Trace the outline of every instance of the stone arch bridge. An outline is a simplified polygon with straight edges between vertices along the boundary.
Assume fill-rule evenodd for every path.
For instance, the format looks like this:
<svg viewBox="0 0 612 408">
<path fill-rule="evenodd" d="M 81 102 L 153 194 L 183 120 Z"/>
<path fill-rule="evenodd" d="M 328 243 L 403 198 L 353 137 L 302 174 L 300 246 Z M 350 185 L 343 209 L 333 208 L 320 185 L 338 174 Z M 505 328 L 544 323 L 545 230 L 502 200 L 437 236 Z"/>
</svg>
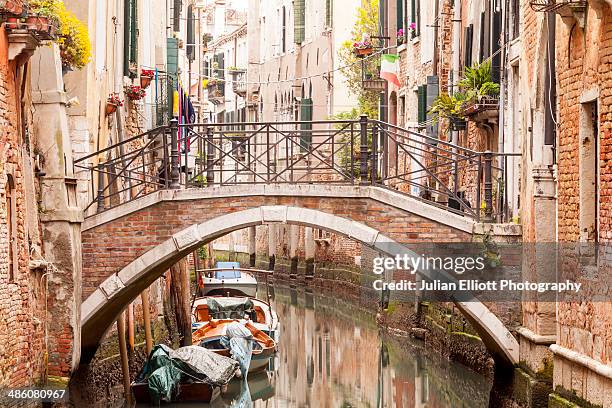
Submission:
<svg viewBox="0 0 612 408">
<path fill-rule="evenodd" d="M 504 191 L 505 170 L 518 155 L 475 151 L 363 116 L 356 120 L 268 123 L 212 123 L 180 125 L 173 119 L 170 124 L 122 141 L 74 161 L 75 173 L 91 181 L 90 202 L 85 209 L 86 218 L 82 226 L 82 253 L 83 257 L 81 323 L 82 354 L 85 360 L 93 355 L 102 337 L 126 305 L 173 264 L 197 247 L 232 231 L 259 224 L 284 223 L 315 227 L 347 236 L 375 249 L 392 254 L 406 252 L 405 244 L 423 242 L 471 242 L 474 236 L 492 230 L 518 238 L 520 227 L 498 224 L 508 218 L 507 196 Z M 517 363 L 518 343 L 499 318 L 482 303 L 456 303 L 471 322 L 494 355 L 506 362 Z"/>
<path fill-rule="evenodd" d="M 392 255 L 408 251 L 403 245 L 418 242 L 470 242 L 475 234 L 483 234 L 486 228 L 494 228 L 506 235 L 515 236 L 518 232 L 515 227 L 479 223 L 475 221 L 432 206 L 393 191 L 374 186 L 327 186 L 323 184 L 307 185 L 258 185 L 210 187 L 203 189 L 161 190 L 87 218 L 83 225 L 82 237 L 83 263 L 83 301 L 81 309 L 82 343 L 83 358 L 87 359 L 95 352 L 100 340 L 124 308 L 168 268 L 197 247 L 232 231 L 255 225 L 270 223 L 285 223 L 316 227 L 347 236 L 373 248 Z M 499 318 L 480 302 L 457 303 L 457 306 L 472 323 L 491 352 L 503 361 L 514 363 L 518 362 L 518 343 Z"/>
</svg>

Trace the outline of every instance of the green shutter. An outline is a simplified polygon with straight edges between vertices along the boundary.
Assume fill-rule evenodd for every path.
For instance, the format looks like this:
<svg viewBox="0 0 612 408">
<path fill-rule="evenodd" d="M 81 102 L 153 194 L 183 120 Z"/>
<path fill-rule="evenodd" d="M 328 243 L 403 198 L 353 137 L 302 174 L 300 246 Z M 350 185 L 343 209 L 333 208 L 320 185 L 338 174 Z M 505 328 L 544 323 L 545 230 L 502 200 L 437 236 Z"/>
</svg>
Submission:
<svg viewBox="0 0 612 408">
<path fill-rule="evenodd" d="M 305 0 L 294 0 L 294 43 L 300 44 L 304 41 L 305 37 Z"/>
<path fill-rule="evenodd" d="M 404 9 L 403 4 L 404 6 L 404 0 L 396 0 L 396 8 L 397 26 L 397 30 L 401 29 L 399 28 L 404 28 Z"/>
<path fill-rule="evenodd" d="M 300 144 L 303 150 L 307 150 L 310 146 L 312 142 L 312 123 L 311 123 L 313 115 L 313 103 L 312 99 L 306 98 L 302 99 L 300 108 L 300 121 L 306 121 L 310 123 L 302 123 L 300 127 L 302 130 L 300 140 Z"/>
<path fill-rule="evenodd" d="M 416 18 L 417 20 L 416 13 L 416 0 L 411 0 L 411 19 L 410 23 L 415 23 L 416 25 Z M 416 35 L 416 30 L 412 32 L 411 36 L 413 39 Z"/>
<path fill-rule="evenodd" d="M 124 3 L 124 75 L 134 77 L 137 75 L 137 67 L 138 63 L 137 58 L 138 51 L 137 44 L 138 46 L 137 19 L 137 0 L 125 0 Z"/>
<path fill-rule="evenodd" d="M 426 117 L 427 111 L 426 107 L 427 103 L 427 94 L 426 90 L 427 85 L 420 85 L 418 88 L 418 117 L 417 119 L 420 124 L 426 122 Z"/>
<path fill-rule="evenodd" d="M 176 76 L 178 71 L 178 40 L 175 38 L 167 38 L 167 73 L 173 76 Z"/>
</svg>

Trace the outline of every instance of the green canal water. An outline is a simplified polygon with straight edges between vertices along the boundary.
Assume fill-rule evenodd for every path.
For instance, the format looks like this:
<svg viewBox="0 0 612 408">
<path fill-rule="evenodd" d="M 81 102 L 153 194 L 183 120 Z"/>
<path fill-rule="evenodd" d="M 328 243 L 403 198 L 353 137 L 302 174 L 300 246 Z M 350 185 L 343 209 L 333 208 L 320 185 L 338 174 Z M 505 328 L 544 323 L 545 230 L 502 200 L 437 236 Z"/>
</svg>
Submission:
<svg viewBox="0 0 612 408">
<path fill-rule="evenodd" d="M 176 404 L 171 406 L 224 408 L 303 407 L 345 408 L 354 407 L 453 407 L 487 407 L 491 385 L 489 380 L 459 364 L 451 362 L 426 348 L 424 344 L 413 340 L 391 338 L 380 334 L 373 314 L 347 301 L 336 298 L 328 292 L 321 296 L 308 290 L 277 286 L 271 290 L 271 303 L 278 313 L 280 322 L 280 339 L 277 355 L 271 363 L 268 371 L 249 376 L 248 383 L 232 383 L 228 389 L 209 405 L 197 404 Z"/>
</svg>

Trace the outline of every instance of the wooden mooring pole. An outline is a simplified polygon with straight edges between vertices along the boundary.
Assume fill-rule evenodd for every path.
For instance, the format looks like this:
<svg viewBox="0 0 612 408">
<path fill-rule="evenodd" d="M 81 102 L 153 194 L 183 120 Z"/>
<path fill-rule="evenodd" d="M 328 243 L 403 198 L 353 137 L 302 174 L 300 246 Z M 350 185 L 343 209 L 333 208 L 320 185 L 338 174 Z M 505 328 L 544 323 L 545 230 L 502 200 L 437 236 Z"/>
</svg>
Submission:
<svg viewBox="0 0 612 408">
<path fill-rule="evenodd" d="M 125 317 L 125 313 L 123 311 L 119 316 L 117 323 L 118 338 L 122 369 L 123 380 L 125 397 L 126 398 L 127 406 L 131 406 L 130 374 L 129 369 L 129 364 L 127 348 L 126 341 Z"/>
<path fill-rule="evenodd" d="M 143 311 L 144 329 L 145 334 L 146 350 L 147 356 L 149 355 L 152 349 L 153 343 L 151 328 L 150 308 L 149 297 L 149 290 L 147 287 L 141 294 L 141 299 Z"/>
</svg>

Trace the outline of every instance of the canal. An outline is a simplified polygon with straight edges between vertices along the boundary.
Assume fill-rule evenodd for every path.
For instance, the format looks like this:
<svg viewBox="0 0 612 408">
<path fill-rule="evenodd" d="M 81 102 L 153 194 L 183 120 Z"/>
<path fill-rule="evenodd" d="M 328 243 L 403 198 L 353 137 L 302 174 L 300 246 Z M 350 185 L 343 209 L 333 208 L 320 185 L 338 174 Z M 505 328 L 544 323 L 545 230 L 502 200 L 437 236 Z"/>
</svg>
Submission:
<svg viewBox="0 0 612 408">
<path fill-rule="evenodd" d="M 270 299 L 279 316 L 281 326 L 278 353 L 271 363 L 268 371 L 249 376 L 248 387 L 237 382 L 232 383 L 224 393 L 209 405 L 179 405 L 184 406 L 199 406 L 244 408 L 249 407 L 321 407 L 338 408 L 363 407 L 488 407 L 491 381 L 457 363 L 449 361 L 416 340 L 392 337 L 379 333 L 373 311 L 359 307 L 353 302 L 337 298 L 333 293 L 316 294 L 320 289 L 299 289 L 278 285 L 270 289 Z"/>
</svg>

